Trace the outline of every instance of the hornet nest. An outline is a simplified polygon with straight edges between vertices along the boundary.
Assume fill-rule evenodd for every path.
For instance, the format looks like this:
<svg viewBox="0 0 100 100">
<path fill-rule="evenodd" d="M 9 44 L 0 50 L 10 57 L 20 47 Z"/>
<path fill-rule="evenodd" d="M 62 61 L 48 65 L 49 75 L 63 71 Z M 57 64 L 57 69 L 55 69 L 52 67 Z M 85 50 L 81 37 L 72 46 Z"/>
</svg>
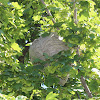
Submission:
<svg viewBox="0 0 100 100">
<path fill-rule="evenodd" d="M 38 58 L 42 60 L 45 60 L 45 58 L 43 54 L 45 53 L 49 56 L 52 56 L 60 52 L 60 51 L 67 50 L 68 50 L 68 48 L 63 41 L 58 38 L 60 37 L 54 34 L 56 33 L 52 33 L 52 34 L 46 37 L 39 37 L 39 38 L 34 40 L 32 43 L 31 47 L 30 45 L 29 54 L 30 60 L 32 61 L 36 58 Z M 62 85 L 63 85 L 67 82 L 68 76 L 68 74 L 66 77 L 62 79 L 63 78 L 59 78 L 60 80 L 59 84 Z"/>
</svg>

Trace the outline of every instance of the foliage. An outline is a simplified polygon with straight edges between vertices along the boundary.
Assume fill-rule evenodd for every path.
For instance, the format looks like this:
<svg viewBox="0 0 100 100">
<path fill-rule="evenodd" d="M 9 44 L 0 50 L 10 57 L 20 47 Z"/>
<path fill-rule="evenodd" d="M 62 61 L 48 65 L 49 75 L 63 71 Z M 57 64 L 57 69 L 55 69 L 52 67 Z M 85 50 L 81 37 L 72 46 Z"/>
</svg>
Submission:
<svg viewBox="0 0 100 100">
<path fill-rule="evenodd" d="M 17 96 L 16 98 L 13 96 L 8 95 L 0 94 L 0 100 L 26 100 L 28 98 L 24 96 Z"/>
<path fill-rule="evenodd" d="M 14 98 L 18 98 L 18 95 L 22 95 L 30 99 L 39 100 L 58 100 L 81 99 L 88 99 L 88 97 L 84 90 L 84 89 L 80 81 L 81 74 L 86 78 L 86 82 L 88 85 L 94 97 L 99 99 L 100 95 L 100 79 L 99 72 L 93 71 L 93 68 L 100 70 L 100 40 L 100 2 L 99 0 L 76 0 L 76 6 L 78 11 L 77 14 L 78 18 L 78 22 L 77 26 L 74 22 L 73 17 L 74 14 L 73 3 L 71 0 L 44 0 L 47 6 L 47 10 L 48 8 L 52 14 L 52 16 L 48 16 L 45 6 L 38 0 L 0 0 L 0 93 L 0 97 L 5 97 L 9 98 L 13 100 L 22 100 Z M 35 39 L 41 36 L 47 36 L 52 32 L 56 32 L 63 37 L 63 40 L 69 48 L 69 50 L 60 52 L 52 57 L 45 54 L 46 61 L 42 61 L 38 59 L 35 60 L 34 63 L 39 63 L 38 65 L 34 64 L 34 65 L 29 61 L 28 51 L 30 43 Z M 65 77 L 69 72 L 70 76 L 67 82 L 64 86 L 59 85 L 59 78 L 55 76 Z M 76 53 L 78 45 L 80 48 L 80 56 Z M 55 25 L 52 21 L 52 18 L 55 18 L 56 22 Z M 48 67 L 44 67 L 45 63 L 49 63 Z M 56 29 L 59 28 L 59 30 Z M 80 72 L 77 71 L 80 70 Z"/>
</svg>

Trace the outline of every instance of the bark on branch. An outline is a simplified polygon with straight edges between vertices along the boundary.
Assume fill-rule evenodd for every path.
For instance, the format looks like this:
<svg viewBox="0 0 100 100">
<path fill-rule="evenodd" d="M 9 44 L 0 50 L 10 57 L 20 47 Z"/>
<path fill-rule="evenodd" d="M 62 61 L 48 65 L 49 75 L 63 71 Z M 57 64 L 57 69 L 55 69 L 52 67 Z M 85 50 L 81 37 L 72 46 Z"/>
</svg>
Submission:
<svg viewBox="0 0 100 100">
<path fill-rule="evenodd" d="M 86 93 L 87 93 L 88 97 L 91 98 L 93 97 L 91 92 L 89 88 L 88 89 L 88 85 L 87 85 L 84 77 L 82 75 L 80 79 L 82 84 L 84 88 Z M 73 4 L 74 8 L 74 22 L 77 26 L 78 23 L 77 16 L 77 9 L 75 5 L 76 4 L 75 0 L 72 0 L 73 3 L 74 1 L 74 6 Z M 80 55 L 80 51 L 79 53 L 80 47 L 79 45 L 77 48 L 76 54 L 77 52 L 77 55 L 81 56 Z M 79 68 L 78 71 L 79 72 L 80 72 Z M 79 60 L 78 63 L 80 63 Z"/>
<path fill-rule="evenodd" d="M 87 85 L 84 77 L 82 75 L 80 79 L 82 84 L 84 88 L 86 93 L 87 93 L 89 98 L 92 98 L 92 94 Z"/>
</svg>

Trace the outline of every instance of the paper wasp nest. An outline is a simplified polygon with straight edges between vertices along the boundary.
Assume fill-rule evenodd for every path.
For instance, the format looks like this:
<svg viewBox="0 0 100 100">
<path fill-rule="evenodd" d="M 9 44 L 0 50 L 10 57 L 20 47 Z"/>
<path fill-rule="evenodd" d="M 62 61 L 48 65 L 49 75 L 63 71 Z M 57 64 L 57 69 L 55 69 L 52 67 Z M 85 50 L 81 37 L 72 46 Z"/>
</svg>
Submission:
<svg viewBox="0 0 100 100">
<path fill-rule="evenodd" d="M 59 40 L 59 37 L 56 35 L 52 34 L 46 37 L 41 37 L 33 41 L 32 45 L 30 46 L 29 53 L 30 60 L 32 61 L 36 58 L 38 58 L 42 60 L 45 60 L 45 56 L 44 58 L 43 53 L 45 53 L 49 56 L 52 56 L 58 53 L 63 50 L 68 50 L 68 48 L 63 41 Z M 63 83 L 66 84 L 64 82 L 62 83 L 61 81 L 62 79 L 61 78 L 59 83 L 62 85 Z M 63 81 L 66 81 L 66 79 L 63 80 Z"/>
</svg>

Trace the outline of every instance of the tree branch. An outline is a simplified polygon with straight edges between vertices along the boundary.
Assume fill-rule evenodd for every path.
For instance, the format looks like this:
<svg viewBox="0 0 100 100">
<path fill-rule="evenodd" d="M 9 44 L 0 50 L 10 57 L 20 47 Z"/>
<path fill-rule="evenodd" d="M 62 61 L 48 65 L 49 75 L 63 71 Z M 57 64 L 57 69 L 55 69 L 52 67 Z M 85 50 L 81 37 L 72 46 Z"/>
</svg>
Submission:
<svg viewBox="0 0 100 100">
<path fill-rule="evenodd" d="M 88 87 L 88 85 L 87 85 L 83 76 L 82 75 L 80 79 L 83 86 L 89 98 L 92 98 L 93 97 L 91 92 Z M 73 4 L 74 8 L 74 22 L 77 26 L 78 23 L 77 16 L 77 10 L 75 6 L 76 3 L 75 0 L 72 0 L 73 3 L 74 1 L 74 6 Z M 80 55 L 80 51 L 79 53 L 80 47 L 79 45 L 77 48 L 76 54 L 77 52 L 77 55 L 81 56 Z M 79 68 L 78 71 L 79 72 L 80 72 Z M 79 60 L 78 63 L 80 63 Z"/>
<path fill-rule="evenodd" d="M 88 87 L 85 81 L 85 79 L 82 75 L 80 79 L 82 84 L 85 89 L 86 93 L 87 93 L 89 98 L 92 98 L 93 97 L 91 92 Z"/>
<path fill-rule="evenodd" d="M 18 58 L 21 63 L 24 63 L 24 58 L 29 49 L 29 46 L 25 46 L 25 48 L 22 53 L 24 54 Z"/>
<path fill-rule="evenodd" d="M 44 1 L 42 0 L 40 0 L 45 7 L 48 15 L 51 16 L 52 16 L 51 12 L 48 10 L 46 5 Z M 55 18 L 52 18 L 52 22 L 55 23 L 56 23 L 54 19 Z"/>
</svg>

